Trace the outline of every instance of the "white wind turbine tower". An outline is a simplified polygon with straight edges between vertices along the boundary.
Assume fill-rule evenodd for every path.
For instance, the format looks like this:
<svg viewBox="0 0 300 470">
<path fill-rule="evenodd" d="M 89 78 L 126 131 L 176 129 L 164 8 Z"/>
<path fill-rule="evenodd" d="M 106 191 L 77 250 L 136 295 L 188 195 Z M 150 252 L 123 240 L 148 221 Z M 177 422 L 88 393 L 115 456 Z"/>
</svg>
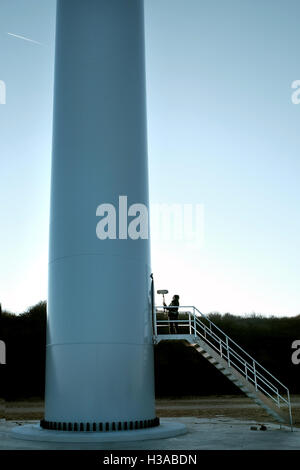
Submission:
<svg viewBox="0 0 300 470">
<path fill-rule="evenodd" d="M 57 10 L 51 202 L 46 368 L 45 416 L 38 430 L 31 427 L 16 430 L 29 438 L 58 435 L 60 440 L 69 435 L 113 433 L 127 435 L 148 434 L 166 436 L 183 431 L 181 427 L 167 429 L 160 425 L 155 413 L 150 251 L 149 238 L 135 240 L 125 236 L 100 241 L 96 234 L 96 208 L 103 203 L 118 206 L 119 196 L 127 196 L 128 204 L 142 204 L 148 208 L 148 181 L 146 113 L 144 30 L 143 0 L 57 0 Z"/>
</svg>

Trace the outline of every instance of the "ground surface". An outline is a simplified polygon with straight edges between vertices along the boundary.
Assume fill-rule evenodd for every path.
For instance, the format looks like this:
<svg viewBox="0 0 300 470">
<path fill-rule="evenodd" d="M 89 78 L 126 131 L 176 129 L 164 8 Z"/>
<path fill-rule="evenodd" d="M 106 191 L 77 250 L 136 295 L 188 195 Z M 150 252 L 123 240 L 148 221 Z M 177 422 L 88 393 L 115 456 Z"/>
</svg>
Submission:
<svg viewBox="0 0 300 470">
<path fill-rule="evenodd" d="M 209 418 L 183 417 L 179 418 L 165 418 L 161 420 L 164 426 L 175 421 L 184 424 L 186 428 L 186 433 L 172 438 L 121 442 L 75 443 L 51 442 L 43 440 L 37 441 L 17 439 L 15 434 L 10 433 L 14 427 L 24 425 L 32 426 L 37 422 L 19 421 L 8 421 L 0 423 L 0 450 L 12 451 L 17 450 L 121 450 L 165 450 L 172 454 L 172 450 L 180 451 L 191 450 L 300 450 L 300 431 L 297 427 L 293 433 L 289 428 L 266 422 L 265 430 L 261 430 L 255 421 L 239 420 L 228 418 Z M 106 451 L 105 455 L 109 455 Z"/>
<path fill-rule="evenodd" d="M 240 396 L 210 396 L 208 397 L 180 398 L 181 399 L 160 399 L 156 400 L 156 404 L 157 416 L 170 418 L 173 417 L 192 417 L 204 419 L 217 418 L 229 418 L 248 421 L 252 420 L 258 423 L 276 423 L 264 410 L 259 407 L 252 401 L 246 397 Z M 5 406 L 5 416 L 7 420 L 38 420 L 43 418 L 44 414 L 44 404 L 41 400 L 32 399 L 25 401 L 7 402 Z M 292 396 L 292 404 L 294 423 L 295 427 L 300 427 L 300 395 Z"/>
</svg>

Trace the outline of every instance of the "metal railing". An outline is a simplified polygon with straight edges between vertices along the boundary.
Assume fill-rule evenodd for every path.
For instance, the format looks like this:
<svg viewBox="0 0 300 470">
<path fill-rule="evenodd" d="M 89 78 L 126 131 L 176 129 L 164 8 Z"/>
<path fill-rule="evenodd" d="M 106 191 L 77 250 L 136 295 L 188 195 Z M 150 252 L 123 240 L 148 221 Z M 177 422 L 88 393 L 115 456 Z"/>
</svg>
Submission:
<svg viewBox="0 0 300 470">
<path fill-rule="evenodd" d="M 157 306 L 154 321 L 154 335 L 157 336 L 164 333 L 159 333 L 158 329 L 164 327 L 169 329 L 170 323 L 178 325 L 177 330 L 181 329 L 180 335 L 189 335 L 200 338 L 214 350 L 227 364 L 227 366 L 232 368 L 239 372 L 248 382 L 252 383 L 256 391 L 259 391 L 272 400 L 279 409 L 283 406 L 288 407 L 289 419 L 292 428 L 292 415 L 289 389 L 284 385 L 265 368 L 259 363 L 224 332 L 205 315 L 193 306 L 179 306 L 179 314 L 182 319 L 174 320 L 168 318 L 167 312 L 169 307 L 161 306 Z M 160 320 L 156 319 L 159 314 L 167 316 Z"/>
</svg>

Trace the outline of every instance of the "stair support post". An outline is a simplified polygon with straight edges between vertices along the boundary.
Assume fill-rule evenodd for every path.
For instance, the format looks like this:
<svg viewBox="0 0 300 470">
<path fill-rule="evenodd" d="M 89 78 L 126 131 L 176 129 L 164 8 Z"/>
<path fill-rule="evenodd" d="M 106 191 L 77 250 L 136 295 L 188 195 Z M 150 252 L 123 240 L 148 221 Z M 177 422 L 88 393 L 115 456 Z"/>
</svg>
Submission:
<svg viewBox="0 0 300 470">
<path fill-rule="evenodd" d="M 226 336 L 226 341 L 227 353 L 228 367 L 230 367 L 230 353 L 228 340 L 228 336 Z"/>
<path fill-rule="evenodd" d="M 253 367 L 254 377 L 255 389 L 257 392 L 257 380 L 256 371 L 255 362 L 253 359 Z"/>
<path fill-rule="evenodd" d="M 287 395 L 289 411 L 289 416 L 291 432 L 293 432 L 293 426 L 292 413 L 291 409 L 290 394 L 288 388 L 287 391 Z"/>
</svg>

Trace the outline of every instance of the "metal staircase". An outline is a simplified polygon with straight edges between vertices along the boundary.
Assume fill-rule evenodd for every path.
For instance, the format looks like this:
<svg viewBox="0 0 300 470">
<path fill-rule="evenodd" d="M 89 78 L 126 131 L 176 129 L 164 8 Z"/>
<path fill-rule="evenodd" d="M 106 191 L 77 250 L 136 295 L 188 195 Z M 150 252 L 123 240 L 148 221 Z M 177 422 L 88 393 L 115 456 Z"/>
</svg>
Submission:
<svg viewBox="0 0 300 470">
<path fill-rule="evenodd" d="M 156 307 L 157 313 L 154 317 L 154 343 L 167 340 L 182 340 L 193 346 L 197 351 L 258 405 L 281 424 L 288 424 L 293 431 L 292 413 L 289 390 L 266 369 L 246 352 L 207 317 L 195 307 L 180 307 L 181 312 L 178 320 L 170 320 L 177 325 L 178 334 L 169 334 L 170 321 L 167 317 L 160 320 L 157 319 L 158 314 L 166 311 L 166 307 Z"/>
</svg>

